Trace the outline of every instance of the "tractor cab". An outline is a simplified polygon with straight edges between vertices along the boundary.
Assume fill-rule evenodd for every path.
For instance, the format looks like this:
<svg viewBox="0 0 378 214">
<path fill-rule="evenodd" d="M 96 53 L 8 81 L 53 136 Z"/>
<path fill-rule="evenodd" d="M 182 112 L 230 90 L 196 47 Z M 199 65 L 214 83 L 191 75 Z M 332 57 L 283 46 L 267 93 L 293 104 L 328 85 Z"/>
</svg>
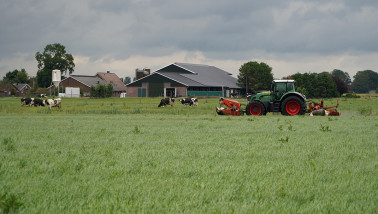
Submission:
<svg viewBox="0 0 378 214">
<path fill-rule="evenodd" d="M 274 94 L 275 100 L 280 100 L 284 94 L 288 93 L 289 92 L 295 92 L 294 84 L 294 80 L 274 80 L 271 85 L 271 92 Z"/>
</svg>

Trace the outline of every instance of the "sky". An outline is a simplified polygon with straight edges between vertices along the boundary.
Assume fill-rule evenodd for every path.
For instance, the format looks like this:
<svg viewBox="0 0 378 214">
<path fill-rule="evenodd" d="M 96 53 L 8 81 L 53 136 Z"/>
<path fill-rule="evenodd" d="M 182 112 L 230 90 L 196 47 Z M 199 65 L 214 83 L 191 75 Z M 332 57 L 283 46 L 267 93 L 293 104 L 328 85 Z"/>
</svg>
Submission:
<svg viewBox="0 0 378 214">
<path fill-rule="evenodd" d="M 296 73 L 317 73 L 339 69 L 349 74 L 351 78 L 359 71 L 368 70 L 378 71 L 378 0 L 372 0 L 248 0 L 131 0 L 0 0 L 0 79 L 9 71 L 25 68 L 29 76 L 35 76 L 38 70 L 35 54 L 43 51 L 47 44 L 60 43 L 66 47 L 66 51 L 74 57 L 75 75 L 94 75 L 98 72 L 111 71 L 121 77 L 135 77 L 135 69 L 149 68 L 154 71 L 176 62 L 212 65 L 231 73 L 236 77 L 242 65 L 250 61 L 264 62 L 271 67 L 274 78 L 278 79 Z"/>
</svg>

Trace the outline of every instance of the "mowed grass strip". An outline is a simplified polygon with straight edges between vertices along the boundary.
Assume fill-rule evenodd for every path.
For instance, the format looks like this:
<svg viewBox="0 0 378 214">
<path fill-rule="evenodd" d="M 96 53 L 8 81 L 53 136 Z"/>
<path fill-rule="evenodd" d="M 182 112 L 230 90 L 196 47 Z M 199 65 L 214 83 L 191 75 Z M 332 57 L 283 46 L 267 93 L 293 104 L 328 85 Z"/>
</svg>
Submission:
<svg viewBox="0 0 378 214">
<path fill-rule="evenodd" d="M 13 195 L 19 204 L 17 211 L 21 213 L 70 213 L 143 212 L 238 213 L 295 212 L 366 213 L 377 213 L 377 160 L 378 124 L 376 115 L 366 116 L 358 114 L 358 110 L 349 110 L 351 116 L 329 117 L 314 117 L 302 116 L 288 117 L 271 114 L 265 117 L 235 117 L 219 116 L 215 114 L 216 99 L 209 99 L 197 108 L 191 108 L 178 105 L 174 107 L 157 108 L 156 98 L 124 100 L 102 99 L 87 99 L 68 99 L 62 109 L 43 112 L 43 108 L 20 107 L 14 100 L 6 100 L 2 103 L 0 134 L 0 195 Z M 140 108 L 139 112 L 115 113 L 98 113 L 94 107 L 108 109 L 122 106 L 125 101 L 127 111 Z M 96 113 L 87 113 L 87 107 Z"/>
</svg>

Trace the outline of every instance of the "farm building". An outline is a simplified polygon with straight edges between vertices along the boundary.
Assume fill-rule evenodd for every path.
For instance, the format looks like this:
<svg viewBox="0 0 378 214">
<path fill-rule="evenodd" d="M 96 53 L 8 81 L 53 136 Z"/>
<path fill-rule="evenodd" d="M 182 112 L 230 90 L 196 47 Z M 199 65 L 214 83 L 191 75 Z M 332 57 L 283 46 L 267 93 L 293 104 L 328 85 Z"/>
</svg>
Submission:
<svg viewBox="0 0 378 214">
<path fill-rule="evenodd" d="M 120 95 L 122 92 L 126 92 L 126 87 L 122 80 L 114 73 L 110 73 L 108 70 L 106 73 L 100 72 L 95 75 L 97 76 L 104 80 L 109 84 L 109 83 L 113 85 L 113 97 L 120 97 Z"/>
<path fill-rule="evenodd" d="M 20 96 L 25 96 L 26 94 L 31 88 L 28 84 L 22 83 L 16 83 L 12 84 L 0 84 L 0 97 L 16 96 L 22 97 Z"/>
<path fill-rule="evenodd" d="M 107 83 L 106 81 L 102 79 L 97 76 L 79 75 L 71 75 L 65 79 L 61 81 L 60 86 L 61 87 L 74 87 L 81 88 L 82 92 L 83 92 L 83 96 L 90 96 L 90 90 L 91 86 L 96 86 L 100 84 L 102 84 L 106 85 Z"/>
<path fill-rule="evenodd" d="M 194 96 L 199 97 L 217 97 L 221 96 L 228 97 L 234 94 L 239 94 L 241 88 L 237 84 L 237 79 L 231 76 L 232 74 L 213 66 L 195 64 L 179 63 L 175 63 L 162 68 L 147 76 L 127 85 L 127 97 L 159 97 L 157 96 L 167 97 Z"/>
<path fill-rule="evenodd" d="M 61 87 L 75 87 L 80 88 L 83 92 L 83 96 L 89 96 L 90 94 L 90 90 L 91 86 L 95 86 L 95 87 L 100 84 L 105 85 L 109 84 L 109 83 L 113 85 L 113 97 L 119 97 L 121 93 L 126 91 L 126 87 L 120 79 L 115 73 L 110 73 L 109 71 L 105 73 L 100 72 L 95 75 L 96 76 L 80 75 L 71 75 L 67 78 L 61 81 L 60 86 Z"/>
</svg>

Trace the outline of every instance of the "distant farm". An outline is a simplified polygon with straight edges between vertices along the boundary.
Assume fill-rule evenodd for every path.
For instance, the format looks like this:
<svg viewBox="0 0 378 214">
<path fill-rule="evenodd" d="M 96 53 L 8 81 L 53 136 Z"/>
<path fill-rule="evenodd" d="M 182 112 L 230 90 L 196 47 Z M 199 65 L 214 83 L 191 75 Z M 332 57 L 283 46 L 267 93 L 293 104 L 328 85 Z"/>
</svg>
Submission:
<svg viewBox="0 0 378 214">
<path fill-rule="evenodd" d="M 162 98 L 111 98 L 101 99 L 79 98 L 61 98 L 61 108 L 49 108 L 45 106 L 22 106 L 20 98 L 0 98 L 0 212 L 43 213 L 235 213 L 376 213 L 378 209 L 377 203 L 378 123 L 378 98 L 373 96 L 354 99 L 339 98 L 341 117 L 285 116 L 269 113 L 265 116 L 219 116 L 215 110 L 219 104 L 217 98 L 198 99 L 198 106 L 183 105 L 176 100 L 173 106 L 158 107 Z M 325 101 L 328 106 L 336 105 L 336 98 Z M 240 103 L 248 103 L 241 98 Z"/>
</svg>

